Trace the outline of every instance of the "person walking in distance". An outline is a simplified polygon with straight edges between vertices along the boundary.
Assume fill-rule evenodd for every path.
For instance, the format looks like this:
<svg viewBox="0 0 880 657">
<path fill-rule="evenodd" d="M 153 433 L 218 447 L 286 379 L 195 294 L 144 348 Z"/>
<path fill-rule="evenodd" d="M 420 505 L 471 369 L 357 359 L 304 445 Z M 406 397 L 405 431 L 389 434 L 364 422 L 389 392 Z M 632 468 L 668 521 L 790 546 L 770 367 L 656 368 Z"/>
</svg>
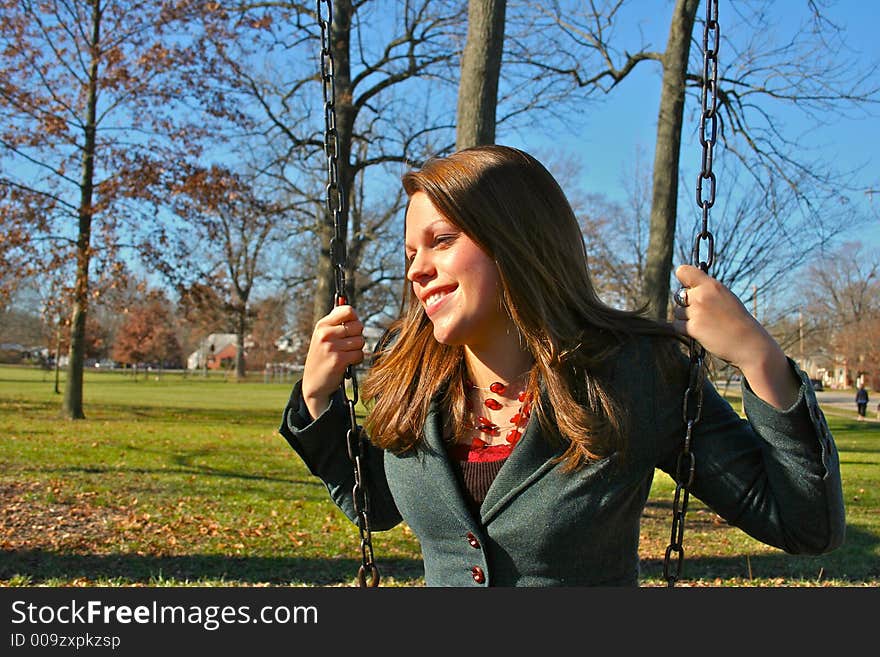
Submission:
<svg viewBox="0 0 880 657">
<path fill-rule="evenodd" d="M 858 418 L 859 421 L 864 421 L 869 400 L 869 396 L 863 382 L 859 387 L 856 394 L 855 401 L 857 406 Z"/>
</svg>

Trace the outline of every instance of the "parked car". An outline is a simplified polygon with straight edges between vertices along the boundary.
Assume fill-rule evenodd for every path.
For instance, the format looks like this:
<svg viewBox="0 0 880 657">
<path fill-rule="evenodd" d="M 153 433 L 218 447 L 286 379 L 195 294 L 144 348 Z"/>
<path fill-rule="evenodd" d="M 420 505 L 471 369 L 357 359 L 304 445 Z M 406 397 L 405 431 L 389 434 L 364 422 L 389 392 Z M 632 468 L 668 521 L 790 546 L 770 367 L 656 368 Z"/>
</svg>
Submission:
<svg viewBox="0 0 880 657">
<path fill-rule="evenodd" d="M 819 379 L 810 379 L 810 381 L 815 392 L 816 391 L 823 391 L 824 387 L 822 381 Z"/>
</svg>

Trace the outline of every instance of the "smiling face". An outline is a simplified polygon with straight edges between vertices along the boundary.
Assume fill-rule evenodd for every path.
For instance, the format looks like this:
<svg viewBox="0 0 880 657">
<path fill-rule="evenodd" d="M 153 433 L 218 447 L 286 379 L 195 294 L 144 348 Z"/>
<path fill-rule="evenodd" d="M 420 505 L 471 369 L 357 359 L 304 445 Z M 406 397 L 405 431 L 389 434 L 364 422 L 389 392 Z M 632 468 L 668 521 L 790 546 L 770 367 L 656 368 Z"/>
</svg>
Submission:
<svg viewBox="0 0 880 657">
<path fill-rule="evenodd" d="M 406 237 L 407 277 L 414 293 L 432 324 L 435 339 L 442 344 L 478 347 L 489 344 L 506 333 L 510 320 L 500 307 L 500 278 L 494 261 L 464 232 L 438 212 L 424 192 L 416 192 L 411 197 L 406 215 Z"/>
</svg>

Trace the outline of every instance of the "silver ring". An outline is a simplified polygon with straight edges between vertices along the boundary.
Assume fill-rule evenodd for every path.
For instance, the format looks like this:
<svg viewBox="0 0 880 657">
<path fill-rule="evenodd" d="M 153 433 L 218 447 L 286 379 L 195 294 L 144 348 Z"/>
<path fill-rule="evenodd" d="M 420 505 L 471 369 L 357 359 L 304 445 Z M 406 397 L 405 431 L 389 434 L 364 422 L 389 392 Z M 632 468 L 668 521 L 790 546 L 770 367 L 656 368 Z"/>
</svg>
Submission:
<svg viewBox="0 0 880 657">
<path fill-rule="evenodd" d="M 346 322 L 343 322 L 342 325 L 343 329 L 345 334 L 344 337 L 349 337 L 349 334 L 347 329 Z"/>
<path fill-rule="evenodd" d="M 687 292 L 688 288 L 684 287 L 680 287 L 673 295 L 673 299 L 676 304 L 682 307 L 686 307 L 689 305 L 688 300 L 688 294 Z"/>
</svg>

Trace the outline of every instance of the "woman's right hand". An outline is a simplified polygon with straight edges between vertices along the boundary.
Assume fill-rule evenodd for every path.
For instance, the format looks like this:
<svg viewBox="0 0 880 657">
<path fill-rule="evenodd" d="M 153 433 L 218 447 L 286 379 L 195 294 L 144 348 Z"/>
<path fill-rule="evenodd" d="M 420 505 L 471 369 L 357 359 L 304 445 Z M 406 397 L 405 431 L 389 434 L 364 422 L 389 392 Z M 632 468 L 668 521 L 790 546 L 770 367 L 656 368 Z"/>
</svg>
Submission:
<svg viewBox="0 0 880 657">
<path fill-rule="evenodd" d="M 332 394 L 343 384 L 346 367 L 363 362 L 365 340 L 363 336 L 363 325 L 359 320 L 355 311 L 350 305 L 339 305 L 316 323 L 311 339 L 304 367 L 301 390 L 304 400 L 312 418 L 317 418 L 329 405 Z"/>
</svg>

